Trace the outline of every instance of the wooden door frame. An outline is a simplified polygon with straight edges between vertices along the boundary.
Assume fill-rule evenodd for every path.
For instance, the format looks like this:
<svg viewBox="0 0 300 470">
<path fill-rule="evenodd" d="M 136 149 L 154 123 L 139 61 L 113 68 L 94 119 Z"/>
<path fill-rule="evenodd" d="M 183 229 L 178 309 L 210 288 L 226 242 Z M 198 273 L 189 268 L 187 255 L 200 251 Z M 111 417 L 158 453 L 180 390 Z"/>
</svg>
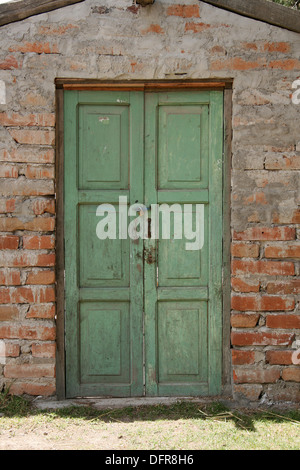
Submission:
<svg viewBox="0 0 300 470">
<path fill-rule="evenodd" d="M 223 288 L 222 336 L 223 340 L 222 381 L 222 394 L 227 395 L 232 395 L 231 372 L 230 324 L 231 272 L 230 266 L 231 262 L 230 252 L 231 238 L 230 224 L 231 168 L 232 114 L 232 97 L 233 79 L 173 80 L 161 80 L 105 81 L 93 79 L 79 79 L 55 78 L 56 115 L 55 184 L 56 210 L 56 263 L 55 267 L 56 279 L 56 394 L 58 399 L 62 400 L 66 398 L 65 342 L 65 329 L 64 258 L 65 254 L 64 249 L 64 90 L 115 91 L 147 91 L 216 90 L 223 91 L 224 101 L 224 128 L 223 159 L 223 262 L 222 268 Z"/>
</svg>

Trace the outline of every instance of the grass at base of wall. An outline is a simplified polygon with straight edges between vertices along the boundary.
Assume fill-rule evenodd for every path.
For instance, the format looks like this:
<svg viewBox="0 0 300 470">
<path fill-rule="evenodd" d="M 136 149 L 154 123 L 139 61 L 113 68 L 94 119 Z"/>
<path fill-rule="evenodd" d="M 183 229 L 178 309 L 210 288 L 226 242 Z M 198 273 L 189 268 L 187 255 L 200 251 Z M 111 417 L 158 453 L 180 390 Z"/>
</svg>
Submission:
<svg viewBox="0 0 300 470">
<path fill-rule="evenodd" d="M 88 406 L 75 406 L 52 410 L 40 410 L 32 406 L 31 402 L 21 397 L 14 397 L 7 394 L 0 394 L 0 449 L 55 450 L 161 450 L 300 450 L 300 410 L 279 411 L 275 409 L 230 409 L 218 402 L 203 404 L 185 401 L 170 405 L 157 405 L 101 410 Z"/>
</svg>

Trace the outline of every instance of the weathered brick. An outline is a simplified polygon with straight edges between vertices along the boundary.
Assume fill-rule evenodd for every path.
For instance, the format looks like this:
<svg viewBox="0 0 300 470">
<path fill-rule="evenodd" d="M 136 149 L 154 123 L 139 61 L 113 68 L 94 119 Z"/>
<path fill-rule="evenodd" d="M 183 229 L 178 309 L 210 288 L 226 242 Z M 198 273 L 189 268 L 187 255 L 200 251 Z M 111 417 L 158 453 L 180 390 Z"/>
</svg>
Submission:
<svg viewBox="0 0 300 470">
<path fill-rule="evenodd" d="M 55 240 L 54 236 L 50 235 L 45 235 L 41 236 L 35 235 L 31 235 L 33 236 L 23 236 L 23 248 L 26 249 L 30 250 L 49 249 L 53 249 L 55 246 Z"/>
<path fill-rule="evenodd" d="M 54 231 L 55 225 L 55 219 L 52 217 L 36 217 L 33 219 L 26 222 L 21 220 L 16 217 L 11 217 L 7 218 L 0 218 L 0 231 L 8 232 L 12 232 L 18 230 L 22 230 L 42 232 L 49 232 Z"/>
<path fill-rule="evenodd" d="M 48 42 L 45 43 L 41 42 L 30 42 L 24 41 L 20 43 L 10 47 L 9 50 L 11 52 L 31 53 L 44 54 L 55 54 L 59 53 L 57 44 L 51 44 Z"/>
<path fill-rule="evenodd" d="M 184 18 L 198 18 L 200 17 L 199 10 L 199 6 L 197 5 L 186 5 L 174 4 L 176 5 L 172 5 L 167 8 L 167 15 L 174 16 L 178 16 Z"/>
<path fill-rule="evenodd" d="M 0 321 L 11 321 L 18 320 L 19 318 L 19 310 L 17 306 L 15 305 L 0 305 Z"/>
<path fill-rule="evenodd" d="M 54 167 L 47 165 L 49 166 L 41 166 L 37 165 L 35 166 L 31 165 L 27 165 L 25 170 L 25 174 L 26 178 L 31 179 L 53 179 L 54 177 Z"/>
<path fill-rule="evenodd" d="M 293 210 L 293 209 L 289 211 L 279 212 L 275 209 L 272 213 L 272 223 L 277 224 L 300 224 L 300 209 L 297 209 Z"/>
<path fill-rule="evenodd" d="M 231 341 L 234 346 L 261 346 L 276 345 L 289 346 L 292 342 L 295 335 L 291 333 L 281 333 L 264 331 L 246 332 L 240 332 L 232 331 L 231 336 Z"/>
<path fill-rule="evenodd" d="M 242 232 L 238 232 L 234 231 L 233 238 L 235 240 L 254 240 L 261 241 L 265 240 L 267 241 L 290 240 L 294 240 L 296 235 L 295 228 L 293 227 L 275 227 L 271 228 L 265 227 L 254 227 L 246 230 Z"/>
<path fill-rule="evenodd" d="M 287 155 L 269 154 L 266 156 L 265 163 L 265 168 L 269 170 L 296 170 L 300 169 L 300 156 L 298 155 Z"/>
<path fill-rule="evenodd" d="M 18 249 L 19 243 L 19 238 L 18 236 L 10 235 L 3 235 L 1 236 L 0 237 L 0 250 L 14 250 Z"/>
<path fill-rule="evenodd" d="M 300 280 L 298 279 L 290 279 L 286 281 L 277 281 L 269 282 L 267 285 L 267 293 L 270 294 L 300 294 Z"/>
<path fill-rule="evenodd" d="M 255 352 L 253 351 L 232 350 L 232 364 L 237 365 L 249 364 L 253 364 L 255 361 Z"/>
<path fill-rule="evenodd" d="M 0 161 L 14 162 L 18 162 L 23 163 L 23 162 L 38 163 L 54 163 L 54 149 L 31 148 L 21 146 L 20 148 L 8 150 L 4 149 L 0 149 Z"/>
<path fill-rule="evenodd" d="M 280 369 L 274 368 L 270 369 L 235 369 L 233 372 L 234 383 L 255 383 L 259 384 L 266 383 L 275 383 L 280 377 Z"/>
<path fill-rule="evenodd" d="M 34 318 L 53 319 L 55 316 L 55 305 L 50 303 L 48 304 L 42 304 L 40 303 L 36 305 L 31 305 L 27 314 L 26 313 L 26 318 Z"/>
<path fill-rule="evenodd" d="M 248 293 L 255 292 L 259 292 L 260 288 L 260 283 L 259 281 L 251 280 L 251 281 L 247 279 L 247 280 L 239 278 L 233 277 L 232 276 L 231 283 L 232 287 L 234 291 L 239 292 Z"/>
<path fill-rule="evenodd" d="M 164 30 L 162 28 L 159 24 L 151 24 L 151 25 L 146 28 L 147 29 L 142 29 L 141 32 L 143 34 L 155 33 L 156 34 L 164 34 Z"/>
<path fill-rule="evenodd" d="M 23 286 L 21 287 L 0 287 L 0 300 L 3 304 L 8 303 L 14 304 L 25 303 L 40 303 L 51 302 L 55 301 L 55 289 L 52 287 Z"/>
<path fill-rule="evenodd" d="M 272 69 L 279 69 L 287 71 L 298 70 L 300 70 L 300 61 L 297 59 L 284 59 L 282 60 L 276 60 L 269 62 L 268 67 Z"/>
<path fill-rule="evenodd" d="M 33 196 L 54 195 L 54 184 L 53 180 L 28 180 L 23 177 L 19 177 L 18 179 L 10 180 L 2 180 L 0 187 L 0 195 L 5 196 Z"/>
<path fill-rule="evenodd" d="M 15 381 L 10 384 L 9 389 L 9 393 L 13 395 L 19 395 L 26 394 L 34 396 L 51 396 L 55 393 L 56 389 L 55 387 L 55 383 L 36 383 L 19 381 L 15 383 Z"/>
<path fill-rule="evenodd" d="M 55 377 L 55 366 L 52 364 L 7 364 L 4 368 L 4 376 L 8 378 L 32 378 L 51 377 Z"/>
<path fill-rule="evenodd" d="M 54 284 L 55 280 L 55 272 L 50 270 L 41 270 L 37 272 L 32 272 L 27 275 L 26 282 L 27 285 L 47 285 Z"/>
<path fill-rule="evenodd" d="M 20 65 L 16 58 L 12 55 L 8 55 L 4 60 L 0 61 L 0 70 L 8 70 L 17 69 L 21 66 Z"/>
<path fill-rule="evenodd" d="M 263 386 L 262 385 L 254 384 L 249 385 L 247 384 L 234 384 L 233 388 L 234 396 L 238 398 L 246 399 L 253 402 L 258 400 L 263 390 Z"/>
<path fill-rule="evenodd" d="M 55 200 L 53 199 L 38 199 L 33 202 L 33 211 L 35 215 L 41 215 L 45 213 L 55 214 Z"/>
<path fill-rule="evenodd" d="M 0 341 L 0 357 L 18 357 L 20 354 L 20 346 L 17 344 L 8 342 Z"/>
<path fill-rule="evenodd" d="M 41 343 L 35 344 L 37 343 L 33 344 L 32 345 L 32 353 L 33 357 L 50 358 L 55 358 L 55 355 L 56 347 L 55 343 Z"/>
<path fill-rule="evenodd" d="M 51 327 L 38 324 L 31 326 L 25 325 L 14 325 L 6 326 L 8 325 L 2 326 L 0 324 L 0 339 L 28 339 L 44 341 L 54 341 L 56 336 L 56 332 L 55 327 Z"/>
<path fill-rule="evenodd" d="M 2 112 L 0 115 L 0 125 L 5 126 L 26 126 L 30 127 L 34 126 L 41 127 L 53 127 L 55 124 L 55 113 L 28 114 L 10 113 Z"/>
<path fill-rule="evenodd" d="M 9 128 L 9 132 L 13 138 L 16 142 L 21 144 L 36 145 L 54 145 L 55 139 L 55 132 L 52 130 L 44 130 L 22 129 L 17 129 Z"/>
<path fill-rule="evenodd" d="M 231 252 L 232 256 L 239 258 L 244 258 L 242 257 L 251 258 L 257 258 L 259 255 L 259 245 L 257 244 L 251 244 L 245 243 L 241 242 L 243 243 L 233 243 L 231 246 Z"/>
<path fill-rule="evenodd" d="M 266 320 L 266 326 L 270 328 L 291 329 L 300 329 L 300 315 L 282 314 L 275 314 L 273 315 L 267 315 Z"/>
<path fill-rule="evenodd" d="M 228 70 L 233 71 L 231 70 L 243 71 L 256 69 L 261 68 L 264 64 L 264 60 L 263 62 L 261 58 L 255 61 L 247 61 L 240 57 L 236 57 L 234 58 L 211 61 L 210 68 L 213 71 Z"/>
<path fill-rule="evenodd" d="M 269 350 L 267 351 L 266 352 L 266 360 L 269 364 L 276 365 L 287 365 L 292 364 L 292 351 L 290 350 Z"/>
<path fill-rule="evenodd" d="M 235 314 L 231 315 L 231 326 L 237 328 L 253 328 L 256 326 L 260 316 L 259 314 Z"/>
<path fill-rule="evenodd" d="M 1 165 L 0 163 L 0 178 L 18 178 L 19 175 L 18 171 L 18 167 L 15 165 L 6 163 L 2 163 Z"/>
<path fill-rule="evenodd" d="M 13 252 L 4 252 L 0 259 L 0 263 L 5 267 L 50 267 L 55 265 L 55 253 L 50 253 L 42 254 L 38 251 L 24 251 L 21 250 Z"/>
<path fill-rule="evenodd" d="M 0 213 L 10 213 L 15 211 L 15 206 L 16 200 L 14 199 L 0 199 Z"/>
<path fill-rule="evenodd" d="M 20 285 L 21 283 L 20 275 L 20 271 L 16 269 L 12 269 L 6 268 L 0 270 L 0 285 L 4 285 L 9 286 L 9 285 L 13 286 L 14 285 Z"/>
<path fill-rule="evenodd" d="M 293 297 L 288 298 L 284 298 L 277 296 L 261 296 L 263 297 L 255 296 L 233 296 L 231 304 L 232 309 L 240 311 L 272 311 L 293 310 L 295 307 L 295 301 Z"/>
<path fill-rule="evenodd" d="M 255 274 L 278 275 L 287 276 L 295 274 L 295 268 L 292 262 L 273 261 L 255 260 L 240 260 L 236 259 L 232 261 L 232 275 L 247 274 Z"/>
<path fill-rule="evenodd" d="M 300 242 L 299 244 L 279 245 L 266 246 L 265 251 L 265 257 L 268 258 L 277 258 L 281 259 L 286 258 L 300 258 Z"/>
<path fill-rule="evenodd" d="M 284 368 L 282 372 L 282 379 L 285 381 L 300 382 L 300 368 L 298 367 L 287 367 L 289 368 Z"/>
</svg>

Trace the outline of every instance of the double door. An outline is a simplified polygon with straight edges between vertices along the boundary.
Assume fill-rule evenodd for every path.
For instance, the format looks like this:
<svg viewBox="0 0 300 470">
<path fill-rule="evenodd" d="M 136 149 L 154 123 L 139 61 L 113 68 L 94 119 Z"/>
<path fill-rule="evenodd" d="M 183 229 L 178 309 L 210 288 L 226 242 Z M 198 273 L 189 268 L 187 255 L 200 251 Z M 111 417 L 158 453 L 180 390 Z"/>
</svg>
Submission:
<svg viewBox="0 0 300 470">
<path fill-rule="evenodd" d="M 218 91 L 147 92 L 143 91 L 64 91 L 64 195 L 66 397 L 85 396 L 185 396 L 214 395 L 220 392 L 222 372 L 222 161 L 223 139 L 223 93 Z"/>
</svg>

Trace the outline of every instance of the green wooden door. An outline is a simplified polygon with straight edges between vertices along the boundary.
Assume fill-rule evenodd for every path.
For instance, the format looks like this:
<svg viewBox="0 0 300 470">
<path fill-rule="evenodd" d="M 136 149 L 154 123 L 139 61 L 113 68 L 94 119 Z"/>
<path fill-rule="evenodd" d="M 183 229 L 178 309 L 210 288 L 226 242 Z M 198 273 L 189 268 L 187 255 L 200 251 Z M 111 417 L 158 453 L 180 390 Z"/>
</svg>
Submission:
<svg viewBox="0 0 300 470">
<path fill-rule="evenodd" d="M 177 92 L 167 93 L 66 91 L 65 96 L 65 144 L 65 214 L 66 382 L 66 396 L 179 396 L 212 395 L 220 392 L 222 369 L 222 310 L 221 287 L 222 259 L 222 159 L 223 137 L 223 94 L 219 92 Z M 145 239 L 125 237 L 100 239 L 96 236 L 98 223 L 97 210 L 100 204 L 108 204 L 117 224 L 116 233 L 120 235 L 119 214 L 125 210 L 118 205 L 120 196 L 127 199 L 128 207 L 136 203 L 147 205 L 149 231 Z M 163 234 L 162 207 L 169 208 L 170 234 Z M 192 234 L 185 230 L 185 220 L 192 221 Z M 202 234 L 195 249 L 197 227 Z M 175 226 L 184 234 L 181 238 L 175 235 Z M 159 223 L 156 236 L 153 220 Z M 201 226 L 196 225 L 198 213 Z"/>
</svg>

